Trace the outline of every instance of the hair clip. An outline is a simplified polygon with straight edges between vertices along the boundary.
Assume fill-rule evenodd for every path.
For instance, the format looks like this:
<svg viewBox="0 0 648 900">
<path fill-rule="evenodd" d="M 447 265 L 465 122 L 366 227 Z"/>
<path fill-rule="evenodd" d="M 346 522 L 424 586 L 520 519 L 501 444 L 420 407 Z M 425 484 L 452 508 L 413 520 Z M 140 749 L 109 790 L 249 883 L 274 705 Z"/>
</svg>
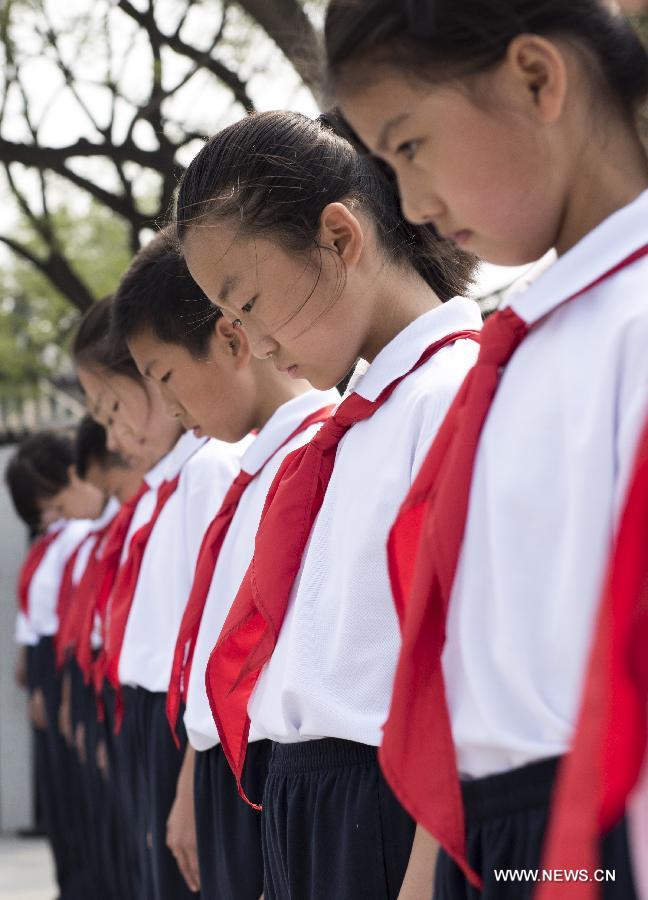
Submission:
<svg viewBox="0 0 648 900">
<path fill-rule="evenodd" d="M 406 15 L 409 33 L 416 38 L 429 38 L 436 34 L 437 18 L 437 2 L 434 0 L 406 0 Z"/>
</svg>

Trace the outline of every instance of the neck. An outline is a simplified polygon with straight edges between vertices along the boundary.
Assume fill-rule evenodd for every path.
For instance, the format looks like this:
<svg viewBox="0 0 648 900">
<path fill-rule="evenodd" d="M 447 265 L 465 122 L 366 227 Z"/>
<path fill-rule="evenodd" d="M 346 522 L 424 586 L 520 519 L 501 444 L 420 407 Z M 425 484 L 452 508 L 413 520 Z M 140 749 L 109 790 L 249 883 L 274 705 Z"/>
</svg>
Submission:
<svg viewBox="0 0 648 900">
<path fill-rule="evenodd" d="M 178 424 L 177 429 L 169 433 L 167 439 L 162 446 L 158 449 L 158 453 L 154 461 L 150 463 L 145 472 L 149 471 L 159 464 L 161 460 L 173 450 L 180 438 L 185 433 L 185 429 Z"/>
<path fill-rule="evenodd" d="M 564 254 L 608 217 L 634 200 L 648 187 L 648 159 L 638 136 L 626 126 L 608 130 L 612 133 L 605 143 L 592 142 L 592 149 L 584 147 L 576 165 L 562 223 L 556 243 L 556 249 L 559 255 Z"/>
<path fill-rule="evenodd" d="M 301 379 L 295 380 L 284 374 L 277 371 L 270 360 L 255 360 L 256 399 L 257 399 L 255 411 L 251 428 L 262 429 L 280 406 L 312 389 L 310 384 L 306 381 Z"/>
<path fill-rule="evenodd" d="M 382 349 L 412 322 L 428 311 L 441 305 L 440 300 L 421 276 L 413 270 L 405 274 L 402 269 L 391 269 L 386 272 L 386 267 L 376 274 L 377 289 L 374 294 L 370 327 L 360 354 L 362 358 L 371 363 Z"/>
</svg>

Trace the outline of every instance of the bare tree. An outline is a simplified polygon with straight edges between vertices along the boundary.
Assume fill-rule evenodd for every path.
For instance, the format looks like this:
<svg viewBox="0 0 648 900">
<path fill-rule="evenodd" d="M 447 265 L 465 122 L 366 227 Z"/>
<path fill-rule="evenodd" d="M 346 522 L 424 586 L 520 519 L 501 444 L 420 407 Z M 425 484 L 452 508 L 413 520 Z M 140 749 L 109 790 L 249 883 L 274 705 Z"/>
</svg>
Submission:
<svg viewBox="0 0 648 900">
<path fill-rule="evenodd" d="M 69 263 L 59 242 L 51 210 L 53 196 L 67 199 L 81 190 L 128 223 L 132 250 L 139 248 L 141 232 L 161 219 L 168 210 L 178 177 L 198 140 L 224 122 L 255 109 L 253 83 L 265 69 L 290 62 L 298 78 L 316 96 L 321 38 L 299 0 L 108 0 L 87 0 L 83 14 L 63 14 L 59 4 L 45 0 L 6 0 L 0 14 L 1 89 L 0 110 L 0 164 L 4 170 L 6 190 L 33 233 L 34 241 L 21 241 L 12 233 L 0 234 L 0 242 L 41 271 L 59 291 L 81 310 L 94 300 L 91 290 Z M 67 122 L 68 135 L 62 135 L 52 118 Z"/>
</svg>

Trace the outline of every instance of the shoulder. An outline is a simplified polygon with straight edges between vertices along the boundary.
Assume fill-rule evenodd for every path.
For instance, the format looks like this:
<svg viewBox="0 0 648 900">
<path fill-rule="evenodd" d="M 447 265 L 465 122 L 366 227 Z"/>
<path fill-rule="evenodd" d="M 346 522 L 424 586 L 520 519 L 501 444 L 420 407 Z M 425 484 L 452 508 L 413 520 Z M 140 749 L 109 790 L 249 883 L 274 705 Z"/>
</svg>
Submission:
<svg viewBox="0 0 648 900">
<path fill-rule="evenodd" d="M 628 324 L 643 325 L 645 328 L 648 323 L 648 305 L 646 298 L 648 291 L 648 256 L 646 256 L 623 268 L 588 291 L 574 303 L 573 308 L 575 315 L 594 314 L 601 329 L 606 322 L 608 335 L 624 330 Z M 566 312 L 571 304 L 566 304 Z"/>
<path fill-rule="evenodd" d="M 424 418 L 435 414 L 439 409 L 445 410 L 454 397 L 467 374 L 476 361 L 480 347 L 476 340 L 462 339 L 442 349 L 401 383 L 395 392 L 394 399 L 400 406 L 404 406 L 412 413 Z"/>
</svg>

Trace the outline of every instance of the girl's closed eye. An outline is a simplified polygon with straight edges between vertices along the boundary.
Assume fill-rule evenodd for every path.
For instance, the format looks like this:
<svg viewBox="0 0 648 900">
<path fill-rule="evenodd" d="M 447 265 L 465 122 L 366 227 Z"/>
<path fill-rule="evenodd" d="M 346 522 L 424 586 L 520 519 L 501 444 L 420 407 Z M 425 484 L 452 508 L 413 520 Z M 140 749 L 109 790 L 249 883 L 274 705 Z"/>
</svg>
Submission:
<svg viewBox="0 0 648 900">
<path fill-rule="evenodd" d="M 403 142 L 396 147 L 396 154 L 403 156 L 406 160 L 410 162 L 414 160 L 416 154 L 422 143 L 422 139 L 412 139 Z"/>
<path fill-rule="evenodd" d="M 251 312 L 258 298 L 258 295 L 256 295 L 248 301 L 245 305 L 241 307 L 241 311 L 247 313 Z"/>
<path fill-rule="evenodd" d="M 169 371 L 164 374 L 160 379 L 160 383 L 165 384 L 167 384 L 171 378 L 172 372 L 170 369 Z"/>
</svg>

